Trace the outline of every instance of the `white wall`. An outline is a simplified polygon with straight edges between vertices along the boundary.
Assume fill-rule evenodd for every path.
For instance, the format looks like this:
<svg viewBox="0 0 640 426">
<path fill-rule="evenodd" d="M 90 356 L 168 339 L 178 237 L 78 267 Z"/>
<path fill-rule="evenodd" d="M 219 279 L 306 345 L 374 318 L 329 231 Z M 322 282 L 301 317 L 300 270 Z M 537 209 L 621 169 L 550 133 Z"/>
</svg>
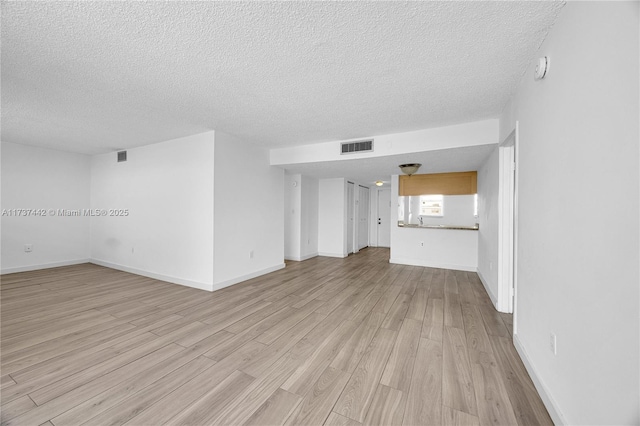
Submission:
<svg viewBox="0 0 640 426">
<path fill-rule="evenodd" d="M 640 423 L 639 394 L 639 281 L 639 185 L 639 83 L 639 2 L 568 2 L 540 49 L 539 56 L 550 56 L 551 66 L 547 77 L 541 81 L 533 81 L 534 60 L 524 75 L 514 98 L 501 116 L 501 141 L 519 121 L 519 183 L 516 321 L 517 333 L 515 341 L 542 393 L 556 422 L 571 424 L 636 424 Z M 552 354 L 549 345 L 550 333 L 557 334 L 557 355 Z"/>
<path fill-rule="evenodd" d="M 481 121 L 401 133 L 371 136 L 375 139 L 373 152 L 357 154 L 352 154 L 345 156 L 340 154 L 338 141 L 274 149 L 270 151 L 271 164 L 280 165 L 327 161 L 342 161 L 427 151 L 497 143 L 496 138 L 499 123 L 497 119 L 490 119 Z"/>
<path fill-rule="evenodd" d="M 290 260 L 300 260 L 300 244 L 301 238 L 300 234 L 301 230 L 300 226 L 301 218 L 301 205 L 302 191 L 301 174 L 284 174 L 284 201 L 285 205 L 284 210 L 284 258 Z"/>
<path fill-rule="evenodd" d="M 478 171 L 478 221 L 479 225 L 478 238 L 478 273 L 488 293 L 495 305 L 497 301 L 498 289 L 498 235 L 499 230 L 498 195 L 499 179 L 498 172 L 499 168 L 498 153 L 499 149 L 496 147 Z"/>
<path fill-rule="evenodd" d="M 471 271 L 476 271 L 478 255 L 478 231 L 462 230 L 430 229 L 405 228 L 397 226 L 398 208 L 398 176 L 393 174 L 391 184 L 391 246 L 390 263 L 394 263 Z"/>
<path fill-rule="evenodd" d="M 172 282 L 209 290 L 213 289 L 213 249 L 214 131 L 128 150 L 128 161 L 117 163 L 115 153 L 92 156 L 91 195 L 91 208 L 96 209 L 129 209 L 129 215 L 125 217 L 96 217 L 91 220 L 92 259 L 97 263 Z"/>
<path fill-rule="evenodd" d="M 302 184 L 301 203 L 300 245 L 300 256 L 301 260 L 307 259 L 318 255 L 319 197 L 319 184 L 318 179 L 302 175 L 301 180 Z"/>
<path fill-rule="evenodd" d="M 1 171 L 2 209 L 45 209 L 47 216 L 13 216 L 3 215 L 1 221 L 2 229 L 1 250 L 2 273 L 16 272 L 86 262 L 90 256 L 89 230 L 90 218 L 86 216 L 52 216 L 47 210 L 52 209 L 63 209 L 72 210 L 89 208 L 90 190 L 90 156 L 3 142 L 1 146 Z M 25 253 L 23 244 L 33 244 L 32 253 Z"/>
<path fill-rule="evenodd" d="M 346 234 L 347 230 L 346 221 L 346 198 L 347 196 L 345 179 L 339 178 L 332 179 L 319 179 L 318 250 L 320 256 L 343 257 L 347 257 L 347 245 Z"/>
<path fill-rule="evenodd" d="M 267 150 L 221 132 L 215 132 L 215 193 L 214 222 L 215 238 L 214 246 L 215 274 L 214 289 L 225 287 L 284 267 L 284 173 L 283 169 L 269 165 L 269 155 Z"/>
</svg>

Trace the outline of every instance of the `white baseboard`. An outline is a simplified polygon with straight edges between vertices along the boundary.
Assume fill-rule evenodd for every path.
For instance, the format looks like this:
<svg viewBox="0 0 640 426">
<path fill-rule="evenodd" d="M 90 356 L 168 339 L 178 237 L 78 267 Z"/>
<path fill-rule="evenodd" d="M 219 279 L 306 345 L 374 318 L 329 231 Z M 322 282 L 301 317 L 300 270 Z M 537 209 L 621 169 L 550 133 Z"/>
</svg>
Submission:
<svg viewBox="0 0 640 426">
<path fill-rule="evenodd" d="M 390 258 L 389 263 L 398 264 L 408 265 L 413 266 L 419 266 L 444 269 L 467 271 L 468 272 L 476 272 L 478 266 L 474 265 L 463 265 L 443 263 L 407 258 L 398 257 L 394 258 Z"/>
<path fill-rule="evenodd" d="M 32 271 L 59 267 L 75 265 L 85 263 L 90 263 L 92 259 L 80 259 L 47 263 L 43 264 L 31 265 L 16 267 L 5 268 L 0 270 L 1 275 L 7 274 Z"/>
<path fill-rule="evenodd" d="M 486 280 L 482 274 L 479 269 L 476 271 L 480 279 L 480 280 L 484 287 L 492 302 L 494 307 L 497 309 L 498 304 L 497 302 L 497 298 L 491 290 Z"/>
<path fill-rule="evenodd" d="M 559 409 L 557 404 L 550 394 L 547 388 L 539 377 L 524 348 L 519 339 L 517 334 L 513 334 L 513 341 L 515 348 L 523 362 L 523 363 L 533 382 L 535 387 L 539 394 L 551 418 L 555 425 L 566 425 L 568 424 L 565 418 Z"/>
<path fill-rule="evenodd" d="M 311 254 L 310 254 L 298 257 L 294 256 L 285 256 L 286 261 L 287 260 L 296 261 L 303 261 L 311 258 L 316 257 L 320 254 L 316 253 L 313 253 Z"/>
<path fill-rule="evenodd" d="M 341 258 L 345 258 L 349 255 L 345 253 L 333 253 L 323 252 L 319 252 L 318 254 L 319 256 L 330 257 Z"/>
<path fill-rule="evenodd" d="M 97 259 L 91 259 L 89 262 L 102 266 L 135 274 L 140 275 L 159 280 L 181 285 L 203 290 L 213 291 L 213 286 L 209 283 L 204 283 L 185 279 L 156 273 L 148 271 L 113 263 Z"/>
<path fill-rule="evenodd" d="M 214 283 L 213 288 L 214 291 L 248 280 L 266 274 L 285 268 L 286 264 L 282 263 L 273 266 L 241 276 L 220 282 Z"/>
</svg>

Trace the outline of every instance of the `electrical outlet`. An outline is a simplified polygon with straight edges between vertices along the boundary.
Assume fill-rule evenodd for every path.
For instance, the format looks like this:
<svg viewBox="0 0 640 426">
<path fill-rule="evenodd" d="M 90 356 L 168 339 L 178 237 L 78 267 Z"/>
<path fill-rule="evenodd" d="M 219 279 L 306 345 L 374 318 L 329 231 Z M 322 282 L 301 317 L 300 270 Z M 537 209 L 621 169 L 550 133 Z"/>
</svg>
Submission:
<svg viewBox="0 0 640 426">
<path fill-rule="evenodd" d="M 555 334 L 551 332 L 550 337 L 550 342 L 549 340 L 550 348 L 551 352 L 555 355 L 557 355 L 557 338 Z"/>
<path fill-rule="evenodd" d="M 254 258 L 254 252 L 252 249 L 249 253 L 249 258 L 252 259 Z"/>
<path fill-rule="evenodd" d="M 424 241 L 420 241 L 420 246 L 423 247 L 424 247 Z"/>
<path fill-rule="evenodd" d="M 33 248 L 33 245 L 31 244 L 25 244 L 24 246 L 24 250 L 27 254 L 28 253 L 32 252 Z"/>
</svg>

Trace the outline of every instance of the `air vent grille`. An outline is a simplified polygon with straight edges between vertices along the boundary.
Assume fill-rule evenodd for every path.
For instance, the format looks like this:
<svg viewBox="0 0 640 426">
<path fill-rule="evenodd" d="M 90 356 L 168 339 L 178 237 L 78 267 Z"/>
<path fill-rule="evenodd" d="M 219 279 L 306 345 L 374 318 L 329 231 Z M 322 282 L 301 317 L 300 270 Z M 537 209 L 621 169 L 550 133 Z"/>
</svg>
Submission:
<svg viewBox="0 0 640 426">
<path fill-rule="evenodd" d="M 373 151 L 373 139 L 369 140 L 366 140 L 353 142 L 349 142 L 341 143 L 341 154 L 349 154 L 353 153 L 362 152 Z"/>
<path fill-rule="evenodd" d="M 127 151 L 121 151 L 117 152 L 117 162 L 123 162 L 127 161 Z"/>
</svg>

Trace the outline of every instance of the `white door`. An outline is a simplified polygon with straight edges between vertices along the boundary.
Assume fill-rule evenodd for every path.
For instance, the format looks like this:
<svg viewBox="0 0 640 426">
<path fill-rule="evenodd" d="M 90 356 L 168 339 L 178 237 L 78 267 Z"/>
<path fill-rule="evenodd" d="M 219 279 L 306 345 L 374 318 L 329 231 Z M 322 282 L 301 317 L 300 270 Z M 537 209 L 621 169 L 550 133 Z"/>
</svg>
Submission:
<svg viewBox="0 0 640 426">
<path fill-rule="evenodd" d="M 358 227 L 357 232 L 358 250 L 368 247 L 369 243 L 369 188 L 361 186 L 359 186 L 358 216 Z"/>
<path fill-rule="evenodd" d="M 354 253 L 354 188 L 354 184 L 348 181 L 347 186 L 347 246 L 347 254 Z"/>
<path fill-rule="evenodd" d="M 390 247 L 390 233 L 391 201 L 390 199 L 391 193 L 390 189 L 378 189 L 378 198 L 377 213 L 378 217 L 377 226 L 377 245 L 380 247 Z"/>
</svg>

